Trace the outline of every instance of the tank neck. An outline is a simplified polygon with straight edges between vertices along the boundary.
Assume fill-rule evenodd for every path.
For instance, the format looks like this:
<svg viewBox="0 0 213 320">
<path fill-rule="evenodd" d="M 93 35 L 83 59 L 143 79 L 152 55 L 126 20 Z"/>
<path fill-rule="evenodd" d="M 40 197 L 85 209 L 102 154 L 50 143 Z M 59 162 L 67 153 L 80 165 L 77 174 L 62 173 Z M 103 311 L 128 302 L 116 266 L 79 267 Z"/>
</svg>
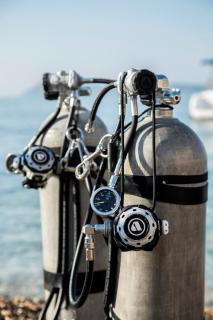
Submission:
<svg viewBox="0 0 213 320">
<path fill-rule="evenodd" d="M 159 118 L 172 118 L 173 116 L 173 109 L 169 108 L 170 107 L 165 107 L 157 106 L 155 109 L 155 116 Z M 150 110 L 147 114 L 148 118 L 149 117 L 152 115 L 152 111 Z"/>
</svg>

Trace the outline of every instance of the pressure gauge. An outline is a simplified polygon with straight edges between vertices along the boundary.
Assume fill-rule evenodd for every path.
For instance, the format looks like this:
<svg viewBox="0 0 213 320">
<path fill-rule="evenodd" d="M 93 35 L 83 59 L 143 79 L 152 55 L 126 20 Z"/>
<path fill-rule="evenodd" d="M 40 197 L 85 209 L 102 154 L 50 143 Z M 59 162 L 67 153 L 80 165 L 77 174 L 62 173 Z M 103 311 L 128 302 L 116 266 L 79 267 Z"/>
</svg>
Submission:
<svg viewBox="0 0 213 320">
<path fill-rule="evenodd" d="M 94 191 L 94 192 L 91 197 L 90 202 L 92 208 L 95 213 L 103 217 L 114 216 L 118 210 L 120 205 L 120 196 L 118 192 L 114 189 L 110 187 L 101 187 Z"/>
</svg>

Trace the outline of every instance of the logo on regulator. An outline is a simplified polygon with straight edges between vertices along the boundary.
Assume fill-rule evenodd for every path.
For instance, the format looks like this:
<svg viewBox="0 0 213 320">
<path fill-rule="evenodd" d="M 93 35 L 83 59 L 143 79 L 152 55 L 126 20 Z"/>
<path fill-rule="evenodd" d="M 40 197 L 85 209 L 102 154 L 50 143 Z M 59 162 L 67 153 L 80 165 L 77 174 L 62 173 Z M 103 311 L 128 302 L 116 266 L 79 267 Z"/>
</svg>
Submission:
<svg viewBox="0 0 213 320">
<path fill-rule="evenodd" d="M 41 151 L 36 151 L 33 156 L 34 160 L 38 163 L 39 163 L 43 164 L 47 162 L 48 158 L 47 160 L 47 154 L 45 152 Z"/>
<path fill-rule="evenodd" d="M 127 227 L 130 234 L 132 234 L 134 236 L 139 236 L 143 234 L 145 230 L 145 225 L 144 221 L 138 218 L 135 218 L 130 220 Z"/>
</svg>

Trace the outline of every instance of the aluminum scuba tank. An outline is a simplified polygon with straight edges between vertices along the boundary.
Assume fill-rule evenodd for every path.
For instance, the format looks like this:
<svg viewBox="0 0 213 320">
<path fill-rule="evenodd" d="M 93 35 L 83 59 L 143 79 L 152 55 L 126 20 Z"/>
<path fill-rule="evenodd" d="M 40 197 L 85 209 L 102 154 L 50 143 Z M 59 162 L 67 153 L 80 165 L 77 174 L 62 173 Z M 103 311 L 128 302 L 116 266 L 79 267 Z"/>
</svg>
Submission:
<svg viewBox="0 0 213 320">
<path fill-rule="evenodd" d="M 60 221 L 59 210 L 60 205 L 59 200 L 59 176 L 52 176 L 48 181 L 46 187 L 40 190 L 41 219 L 42 229 L 42 234 L 43 256 L 45 291 L 47 297 L 50 292 L 53 285 L 60 281 L 60 274 L 57 273 L 57 267 L 60 247 L 59 238 Z M 102 238 L 97 245 L 97 257 L 95 266 L 94 281 L 94 287 L 87 301 L 82 308 L 76 310 L 62 306 L 59 319 L 100 319 L 104 318 L 104 313 L 102 305 L 102 292 L 103 288 L 99 289 L 100 283 L 104 283 L 107 255 L 107 249 Z M 56 121 L 48 130 L 43 140 L 43 145 L 53 150 L 58 156 L 62 147 L 65 131 L 68 113 L 67 105 L 64 103 L 61 111 Z M 98 117 L 94 124 L 95 132 L 88 135 L 85 132 L 85 144 L 88 149 L 96 147 L 100 139 L 107 131 L 106 126 Z M 73 224 L 72 217 L 75 204 L 73 199 L 74 195 L 70 192 L 68 197 L 69 205 L 70 225 L 67 226 L 69 235 L 69 252 L 67 252 L 70 262 L 73 256 L 73 246 L 72 241 L 73 233 Z M 80 216 L 81 224 L 83 223 L 84 216 L 89 204 L 89 196 L 84 182 L 80 182 L 80 196 L 81 212 Z M 87 120 L 89 112 L 83 108 L 79 108 L 79 115 L 78 126 L 83 130 Z M 51 319 L 52 313 L 54 306 L 54 300 L 47 314 L 47 320 Z M 71 175 L 69 180 L 70 190 L 73 190 L 74 179 Z M 82 265 L 79 270 L 83 275 L 84 269 L 84 265 Z"/>
<path fill-rule="evenodd" d="M 204 311 L 205 224 L 207 193 L 207 158 L 203 144 L 194 132 L 187 126 L 172 116 L 172 111 L 167 108 L 158 108 L 156 112 L 156 161 L 157 165 L 156 194 L 157 201 L 155 211 L 159 218 L 169 220 L 169 236 L 161 239 L 153 251 L 124 251 L 119 253 L 116 285 L 114 301 L 112 307 L 112 318 L 124 320 L 169 320 L 173 319 L 184 320 L 202 320 Z M 139 122 L 135 138 L 125 162 L 125 183 L 124 206 L 139 205 L 144 205 L 150 208 L 152 203 L 152 122 L 150 115 Z"/>
</svg>

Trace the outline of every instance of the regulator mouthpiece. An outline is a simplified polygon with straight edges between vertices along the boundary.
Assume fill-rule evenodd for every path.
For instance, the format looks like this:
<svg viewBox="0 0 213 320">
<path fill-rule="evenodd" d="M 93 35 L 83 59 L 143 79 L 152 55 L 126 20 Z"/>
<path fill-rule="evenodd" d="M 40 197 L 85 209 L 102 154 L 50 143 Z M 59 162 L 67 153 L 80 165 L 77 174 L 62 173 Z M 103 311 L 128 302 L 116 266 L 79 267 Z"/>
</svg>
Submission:
<svg viewBox="0 0 213 320">
<path fill-rule="evenodd" d="M 148 70 L 144 69 L 146 70 L 141 70 L 137 72 L 134 78 L 135 88 L 139 95 L 148 95 L 152 94 L 155 90 L 157 85 L 157 80 L 156 75 L 152 72 Z"/>
</svg>

